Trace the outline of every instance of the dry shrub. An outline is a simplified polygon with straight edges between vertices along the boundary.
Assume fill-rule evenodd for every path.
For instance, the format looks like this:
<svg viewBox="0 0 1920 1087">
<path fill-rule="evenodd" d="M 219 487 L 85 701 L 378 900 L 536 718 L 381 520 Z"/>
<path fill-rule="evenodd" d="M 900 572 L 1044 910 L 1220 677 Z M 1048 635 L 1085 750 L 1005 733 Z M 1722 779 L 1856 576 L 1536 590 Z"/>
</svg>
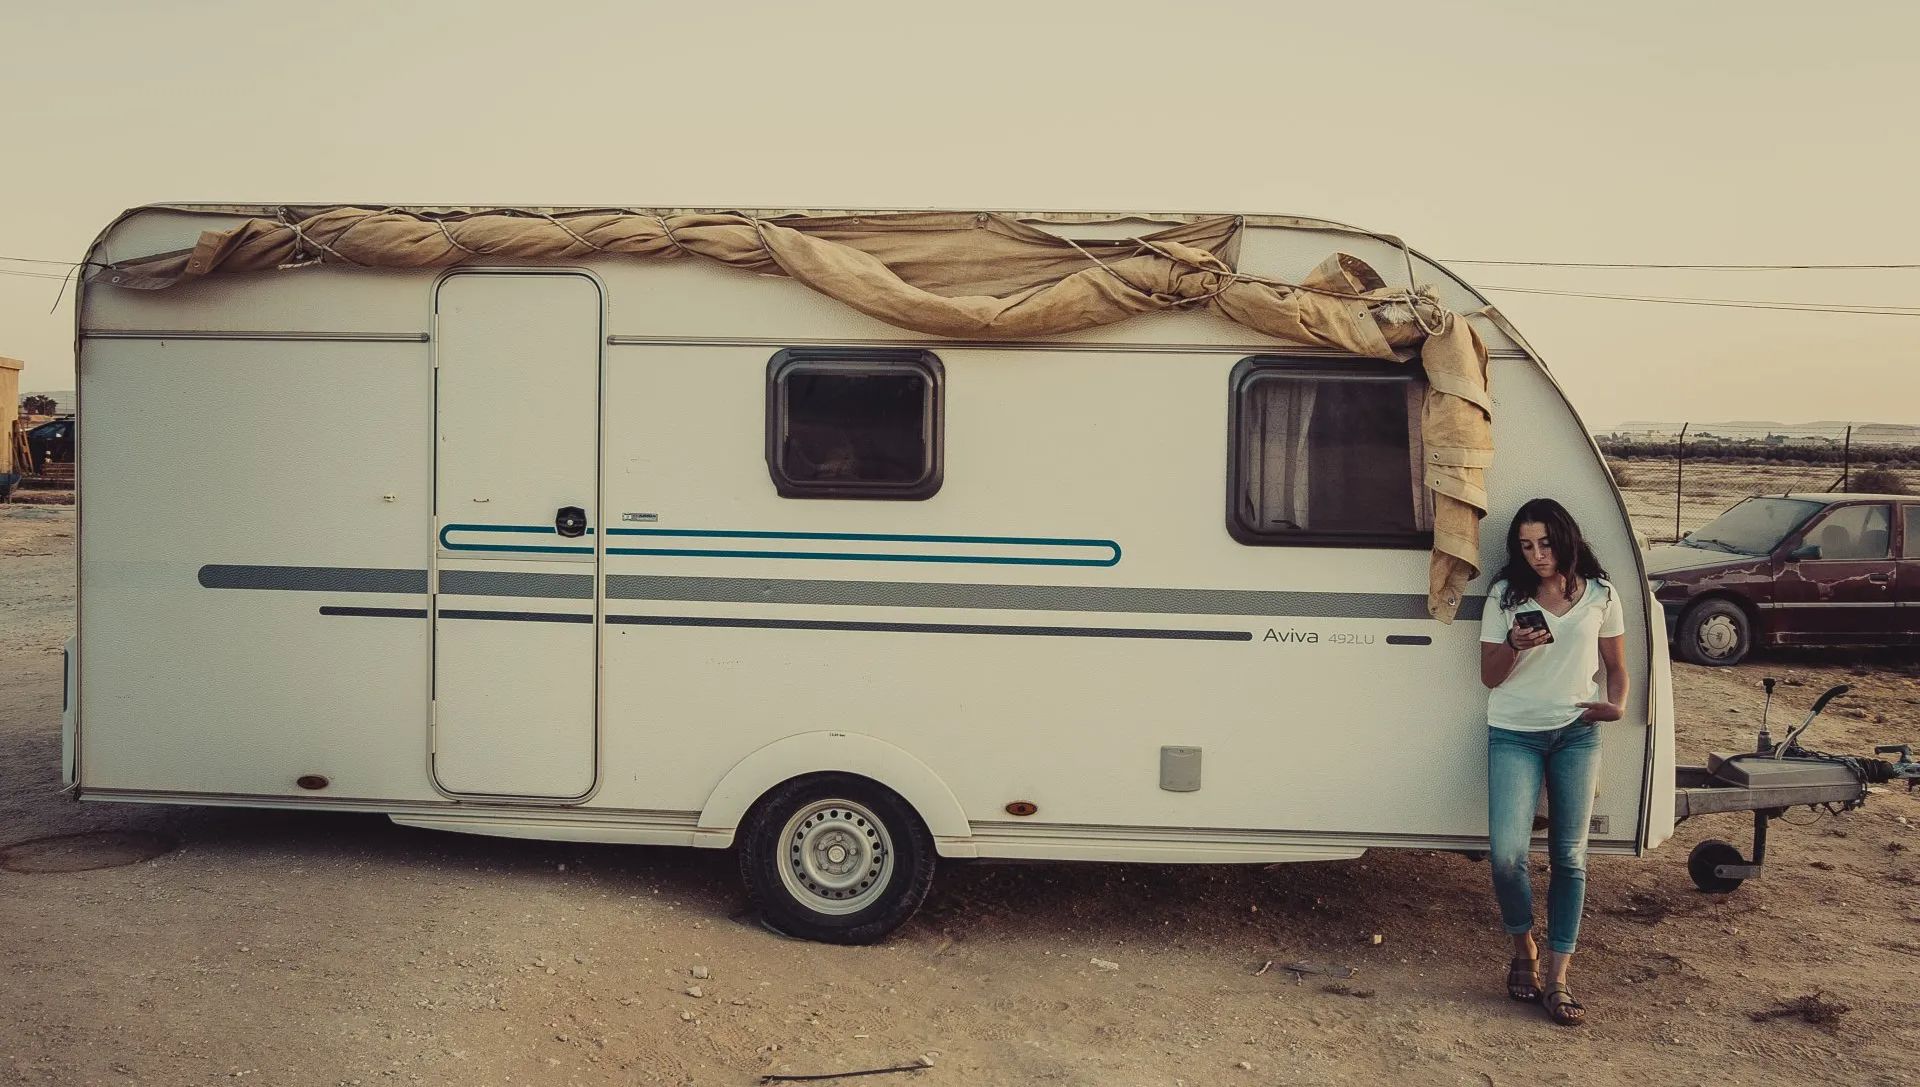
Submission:
<svg viewBox="0 0 1920 1087">
<path fill-rule="evenodd" d="M 1881 467 L 1873 467 L 1851 472 L 1849 476 L 1848 487 L 1852 493 L 1875 493 L 1905 495 L 1913 493 L 1899 474 L 1889 469 Z"/>
</svg>

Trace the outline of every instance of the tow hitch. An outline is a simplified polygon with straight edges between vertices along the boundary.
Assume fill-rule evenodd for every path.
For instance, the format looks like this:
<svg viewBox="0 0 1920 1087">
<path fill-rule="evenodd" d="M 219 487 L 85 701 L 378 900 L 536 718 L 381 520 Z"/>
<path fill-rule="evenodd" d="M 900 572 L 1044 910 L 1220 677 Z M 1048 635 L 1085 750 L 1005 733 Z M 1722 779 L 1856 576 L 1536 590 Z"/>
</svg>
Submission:
<svg viewBox="0 0 1920 1087">
<path fill-rule="evenodd" d="M 1710 753 L 1705 766 L 1679 766 L 1676 777 L 1676 821 L 1711 813 L 1752 811 L 1755 819 L 1750 859 L 1731 843 L 1717 838 L 1699 842 L 1686 862 L 1690 876 L 1701 891 L 1725 893 L 1760 875 L 1765 858 L 1769 821 L 1801 805 L 1837 812 L 1858 808 L 1865 802 L 1870 785 L 1905 779 L 1910 791 L 1920 779 L 1920 769 L 1909 744 L 1876 745 L 1874 755 L 1895 757 L 1890 761 L 1875 757 L 1837 755 L 1805 748 L 1799 740 L 1832 701 L 1850 691 L 1849 685 L 1836 685 L 1819 696 L 1805 719 L 1776 746 L 1765 725 L 1776 681 L 1770 677 L 1762 681 L 1767 697 L 1754 751 L 1739 753 Z"/>
</svg>

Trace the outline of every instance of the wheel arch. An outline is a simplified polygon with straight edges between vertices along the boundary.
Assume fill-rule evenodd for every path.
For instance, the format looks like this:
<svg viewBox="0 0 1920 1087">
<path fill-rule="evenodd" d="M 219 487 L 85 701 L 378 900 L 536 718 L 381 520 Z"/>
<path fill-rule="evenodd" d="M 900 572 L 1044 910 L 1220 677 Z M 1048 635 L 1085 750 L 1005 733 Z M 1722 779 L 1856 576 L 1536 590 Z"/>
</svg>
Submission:
<svg viewBox="0 0 1920 1087">
<path fill-rule="evenodd" d="M 839 772 L 863 777 L 895 792 L 915 811 L 934 839 L 936 852 L 942 857 L 972 857 L 977 855 L 968 818 L 953 792 L 927 764 L 900 747 L 868 735 L 847 732 L 820 731 L 787 736 L 759 748 L 735 764 L 706 798 L 697 824 L 702 833 L 695 838 L 701 845 L 721 849 L 732 845 L 740 827 L 753 806 L 773 790 L 794 779 L 818 773 Z"/>
</svg>

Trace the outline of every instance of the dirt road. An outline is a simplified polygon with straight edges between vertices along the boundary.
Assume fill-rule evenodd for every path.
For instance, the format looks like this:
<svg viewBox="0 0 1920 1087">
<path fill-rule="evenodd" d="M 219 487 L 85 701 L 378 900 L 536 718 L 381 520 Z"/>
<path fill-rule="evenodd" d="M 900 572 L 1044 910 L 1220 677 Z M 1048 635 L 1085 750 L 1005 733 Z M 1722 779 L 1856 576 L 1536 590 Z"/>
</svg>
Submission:
<svg viewBox="0 0 1920 1087">
<path fill-rule="evenodd" d="M 1726 897 L 1695 893 L 1682 868 L 1687 849 L 1703 836 L 1746 841 L 1741 817 L 1698 819 L 1649 859 L 1596 859 L 1576 983 L 1594 1018 L 1580 1031 L 1561 1030 L 1501 993 L 1504 958 L 1484 865 L 1452 854 L 1377 853 L 1355 863 L 1257 868 L 947 864 L 925 910 L 885 946 L 847 949 L 783 940 L 746 919 L 730 857 L 701 852 L 544 844 L 430 834 L 371 817 L 80 804 L 57 794 L 60 645 L 72 629 L 72 511 L 0 508 L 0 842 L 106 829 L 167 837 L 176 847 L 141 864 L 66 873 L 0 872 L 0 1080 L 55 1084 L 751 1084 L 764 1072 L 828 1073 L 932 1060 L 931 1068 L 856 1083 L 1128 1085 L 1133 1084 L 1914 1084 L 1920 1008 L 1920 798 L 1886 792 L 1860 812 L 1776 828 L 1767 876 Z M 1778 702 L 1797 712 L 1830 680 L 1861 690 L 1825 719 L 1818 738 L 1831 750 L 1920 737 L 1920 670 L 1909 655 L 1856 666 L 1799 655 L 1720 672 L 1677 665 L 1683 755 L 1749 744 L 1763 672 L 1787 679 Z M 1815 993 L 1851 1009 L 1827 1024 L 1751 1016 Z M 1360 972 L 1343 986 L 1258 967 L 1301 959 L 1350 964 Z"/>
</svg>

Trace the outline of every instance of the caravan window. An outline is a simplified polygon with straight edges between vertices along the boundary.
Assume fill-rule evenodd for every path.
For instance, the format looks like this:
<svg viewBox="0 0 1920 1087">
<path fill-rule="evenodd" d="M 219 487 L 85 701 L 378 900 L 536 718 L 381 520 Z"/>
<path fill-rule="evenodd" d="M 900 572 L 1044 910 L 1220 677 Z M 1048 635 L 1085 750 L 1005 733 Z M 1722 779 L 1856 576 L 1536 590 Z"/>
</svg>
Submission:
<svg viewBox="0 0 1920 1087">
<path fill-rule="evenodd" d="M 931 352 L 789 349 L 776 354 L 769 364 L 767 462 L 778 493 L 786 497 L 925 499 L 939 490 L 942 477 L 942 366 Z"/>
<path fill-rule="evenodd" d="M 1431 502 L 1421 475 L 1420 407 L 1426 386 L 1417 367 L 1369 361 L 1256 357 L 1241 361 L 1232 374 L 1228 530 L 1246 544 L 1427 548 L 1431 546 Z"/>
</svg>

